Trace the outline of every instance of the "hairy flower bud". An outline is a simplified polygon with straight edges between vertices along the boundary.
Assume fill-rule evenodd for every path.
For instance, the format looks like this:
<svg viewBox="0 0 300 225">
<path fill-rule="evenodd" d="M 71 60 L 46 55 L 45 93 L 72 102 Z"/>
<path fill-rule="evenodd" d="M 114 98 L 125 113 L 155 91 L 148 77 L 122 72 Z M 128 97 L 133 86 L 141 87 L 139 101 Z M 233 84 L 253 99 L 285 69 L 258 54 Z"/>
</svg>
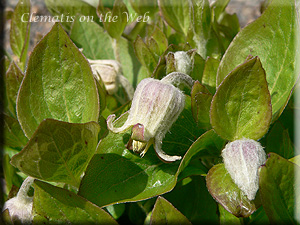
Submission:
<svg viewBox="0 0 300 225">
<path fill-rule="evenodd" d="M 224 161 L 225 167 L 229 173 L 231 177 L 237 186 L 245 193 L 249 200 L 253 200 L 255 197 L 259 185 L 258 169 L 261 165 L 265 163 L 266 159 L 266 155 L 260 143 L 256 141 L 249 139 L 243 139 L 230 142 L 226 145 L 222 152 L 222 156 Z"/>
<path fill-rule="evenodd" d="M 162 160 L 170 162 L 181 159 L 181 156 L 170 156 L 161 150 L 162 145 L 162 141 L 165 135 L 172 125 L 177 119 L 184 107 L 185 103 L 185 95 L 171 83 L 178 83 L 178 79 L 185 84 L 190 84 L 192 79 L 188 76 L 180 73 L 173 73 L 160 80 L 156 80 L 152 78 L 146 78 L 139 83 L 133 97 L 132 103 L 127 120 L 122 127 L 118 128 L 113 126 L 113 121 L 116 115 L 110 115 L 107 119 L 107 125 L 109 130 L 116 133 L 123 132 L 132 127 L 132 144 L 133 150 L 143 156 L 146 152 L 152 143 L 154 143 L 154 147 L 157 154 Z M 184 79 L 190 82 L 183 82 Z"/>
<path fill-rule="evenodd" d="M 123 87 L 126 92 L 128 99 L 132 99 L 133 94 L 134 90 L 131 84 L 122 74 L 122 68 L 119 62 L 115 60 L 88 60 L 92 69 L 93 74 L 96 80 L 99 81 L 101 79 L 105 86 L 105 88 L 109 95 L 115 94 L 118 90 L 120 84 Z"/>
<path fill-rule="evenodd" d="M 33 197 L 29 197 L 28 194 L 27 194 L 34 180 L 32 177 L 27 177 L 22 184 L 16 196 L 6 201 L 3 207 L 4 212 L 7 208 L 8 209 L 10 217 L 11 217 L 12 221 L 20 221 L 22 225 L 23 224 L 31 224 L 32 222 L 32 213 Z"/>
<path fill-rule="evenodd" d="M 108 93 L 109 94 L 111 95 L 117 92 L 119 83 L 119 77 L 121 74 L 121 65 L 115 60 L 88 60 L 91 66 L 94 77 L 99 81 L 101 79 L 103 82 Z"/>
<path fill-rule="evenodd" d="M 183 51 L 178 51 L 174 53 L 175 63 L 176 71 L 179 72 L 187 74 L 190 74 L 192 70 L 192 63 L 191 56 L 188 55 L 187 52 Z"/>
</svg>

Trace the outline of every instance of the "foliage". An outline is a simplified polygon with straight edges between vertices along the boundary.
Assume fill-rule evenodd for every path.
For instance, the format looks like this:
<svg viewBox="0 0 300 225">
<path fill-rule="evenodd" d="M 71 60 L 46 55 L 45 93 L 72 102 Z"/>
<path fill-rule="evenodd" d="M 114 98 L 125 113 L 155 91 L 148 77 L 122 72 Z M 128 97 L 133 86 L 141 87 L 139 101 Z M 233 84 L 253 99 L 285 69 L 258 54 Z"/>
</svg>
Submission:
<svg viewBox="0 0 300 225">
<path fill-rule="evenodd" d="M 27 175 L 35 178 L 33 189 L 33 224 L 81 223 L 118 224 L 165 224 L 169 223 L 196 224 L 208 223 L 233 224 L 299 224 L 293 213 L 295 206 L 300 208 L 299 195 L 295 188 L 294 173 L 299 174 L 299 156 L 295 150 L 294 119 L 293 114 L 299 110 L 295 105 L 294 96 L 299 90 L 297 82 L 300 72 L 297 62 L 299 58 L 299 24 L 295 0 L 271 0 L 264 3 L 264 11 L 258 19 L 241 30 L 236 15 L 228 14 L 225 10 L 230 0 L 216 0 L 211 6 L 207 0 L 168 0 L 60 1 L 44 0 L 53 17 L 59 19 L 28 55 L 31 24 L 28 17 L 31 9 L 30 0 L 20 0 L 11 16 L 10 41 L 13 57 L 7 55 L 0 61 L 5 71 L 3 105 L 4 136 L 2 164 L 6 184 L 3 195 L 4 202 L 14 196 Z M 185 89 L 185 107 L 162 141 L 162 148 L 168 155 L 180 155 L 182 160 L 168 163 L 159 160 L 152 145 L 143 158 L 131 151 L 131 128 L 123 133 L 113 133 L 107 128 L 106 121 L 110 114 L 121 116 L 113 125 L 120 128 L 126 120 L 131 103 L 130 98 L 125 94 L 129 86 L 135 87 L 145 78 L 161 79 L 172 72 L 180 72 L 180 64 L 189 63 L 187 73 L 194 81 L 192 89 Z M 259 179 L 259 189 L 255 199 L 250 201 L 234 182 L 222 162 L 221 152 L 227 142 L 249 137 L 260 142 L 268 154 L 267 161 L 258 169 Z M 107 93 L 104 81 L 95 77 L 87 59 L 98 60 L 117 60 L 121 67 L 122 78 L 118 78 L 118 91 L 112 95 Z M 14 223 L 7 211 L 3 211 L 3 217 L 7 223 Z M 186 59 L 176 59 L 178 51 L 184 52 Z"/>
</svg>

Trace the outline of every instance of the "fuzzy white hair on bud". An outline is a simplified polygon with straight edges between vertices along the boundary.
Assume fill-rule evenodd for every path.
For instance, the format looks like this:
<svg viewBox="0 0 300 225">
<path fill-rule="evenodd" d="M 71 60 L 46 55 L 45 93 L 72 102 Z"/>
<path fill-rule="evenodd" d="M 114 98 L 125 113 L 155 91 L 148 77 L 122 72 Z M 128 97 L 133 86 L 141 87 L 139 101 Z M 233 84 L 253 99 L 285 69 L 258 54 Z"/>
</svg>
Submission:
<svg viewBox="0 0 300 225">
<path fill-rule="evenodd" d="M 6 201 L 3 207 L 4 212 L 7 208 L 8 209 L 10 217 L 11 217 L 12 221 L 20 221 L 22 225 L 23 224 L 31 224 L 32 222 L 32 215 L 33 197 L 28 197 L 28 192 L 34 180 L 35 179 L 31 177 L 27 177 L 22 184 L 16 196 Z"/>
<path fill-rule="evenodd" d="M 109 95 L 111 95 L 115 94 L 118 90 L 119 84 L 123 87 L 127 94 L 129 99 L 132 99 L 133 94 L 134 90 L 131 84 L 127 79 L 127 78 L 122 75 L 122 67 L 120 63 L 118 61 L 114 60 L 92 60 L 88 59 L 88 61 L 91 67 L 94 76 L 97 81 L 102 80 L 105 86 L 105 88 Z"/>
<path fill-rule="evenodd" d="M 240 139 L 242 140 L 237 140 L 228 143 L 222 151 L 222 155 L 225 166 L 231 177 L 236 185 L 242 190 L 249 200 L 255 199 L 255 196 L 259 186 L 258 168 L 265 163 L 266 159 L 266 155 L 264 150 L 260 143 L 254 140 L 250 139 Z"/>
<path fill-rule="evenodd" d="M 190 74 L 192 70 L 192 62 L 191 57 L 186 53 L 188 52 L 182 51 L 178 51 L 174 53 L 175 65 L 176 71 L 179 72 L 186 74 Z"/>
<path fill-rule="evenodd" d="M 114 127 L 113 122 L 115 118 L 115 115 L 110 115 L 107 119 L 107 125 L 109 130 L 115 133 L 120 133 L 132 128 L 132 133 L 131 137 L 133 141 L 132 146 L 134 152 L 138 153 L 143 156 L 153 142 L 155 150 L 160 159 L 167 162 L 171 162 L 182 159 L 180 156 L 168 156 L 162 149 L 162 141 L 166 133 L 177 119 L 184 108 L 185 104 L 185 96 L 182 91 L 173 85 L 173 83 L 182 83 L 186 86 L 191 87 L 191 83 L 192 79 L 187 75 L 180 73 L 173 73 L 165 77 L 167 79 L 158 80 L 151 78 L 143 79 L 138 85 L 134 95 L 128 117 L 125 123 L 120 127 Z"/>
</svg>

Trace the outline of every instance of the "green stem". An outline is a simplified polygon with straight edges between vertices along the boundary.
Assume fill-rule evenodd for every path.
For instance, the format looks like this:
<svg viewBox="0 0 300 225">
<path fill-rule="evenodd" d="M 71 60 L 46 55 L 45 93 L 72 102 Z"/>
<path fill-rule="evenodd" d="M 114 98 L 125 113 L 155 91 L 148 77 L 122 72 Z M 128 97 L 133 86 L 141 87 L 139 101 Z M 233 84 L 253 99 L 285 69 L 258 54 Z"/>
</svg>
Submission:
<svg viewBox="0 0 300 225">
<path fill-rule="evenodd" d="M 120 58 L 119 42 L 119 39 L 117 39 L 113 38 L 112 41 L 112 45 L 114 53 L 115 59 L 120 63 L 121 63 Z"/>
</svg>

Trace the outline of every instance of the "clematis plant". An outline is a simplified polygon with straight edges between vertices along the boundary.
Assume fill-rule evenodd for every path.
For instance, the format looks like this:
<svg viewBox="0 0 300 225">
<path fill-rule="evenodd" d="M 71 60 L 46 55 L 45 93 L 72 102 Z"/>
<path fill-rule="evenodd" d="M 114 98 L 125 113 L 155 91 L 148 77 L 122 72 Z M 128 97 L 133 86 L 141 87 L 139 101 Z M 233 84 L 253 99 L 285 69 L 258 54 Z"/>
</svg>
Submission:
<svg viewBox="0 0 300 225">
<path fill-rule="evenodd" d="M 156 80 L 152 78 L 147 78 L 141 81 L 137 87 L 133 98 L 132 103 L 127 120 L 121 128 L 114 127 L 113 122 L 115 118 L 114 114 L 110 115 L 107 120 L 108 129 L 115 133 L 121 133 L 126 131 L 130 128 L 132 128 L 132 147 L 134 152 L 139 153 L 141 157 L 143 157 L 153 142 L 155 151 L 160 159 L 167 162 L 172 162 L 181 159 L 181 156 L 168 156 L 162 149 L 162 142 L 165 135 L 172 125 L 175 122 L 185 106 L 185 96 L 181 90 L 173 85 L 179 86 L 183 85 L 191 88 L 193 83 L 192 78 L 185 74 L 177 72 L 172 72 L 161 80 Z"/>
<path fill-rule="evenodd" d="M 48 12 L 37 1 L 19 0 L 14 8 L 14 1 L 7 1 L 8 8 L 5 12 L 5 43 L 0 60 L 4 74 L 0 78 L 0 103 L 3 134 L 0 143 L 2 172 L 0 178 L 3 187 L 4 217 L 13 222 L 15 218 L 25 224 L 167 224 L 300 224 L 300 213 L 297 175 L 300 174 L 298 146 L 294 123 L 300 118 L 295 112 L 299 111 L 296 95 L 299 91 L 300 57 L 300 40 L 299 5 L 297 0 L 265 0 L 261 8 L 261 16 L 248 24 L 238 21 L 241 15 L 231 14 L 229 0 L 71 0 L 63 1 L 43 0 L 50 14 L 38 15 L 33 11 Z M 45 30 L 42 35 L 33 33 L 37 29 L 31 29 L 32 22 Z M 31 177 L 35 178 L 33 193 L 27 194 L 32 181 Z M 20 187 L 18 194 L 13 198 L 15 188 Z"/>
</svg>

